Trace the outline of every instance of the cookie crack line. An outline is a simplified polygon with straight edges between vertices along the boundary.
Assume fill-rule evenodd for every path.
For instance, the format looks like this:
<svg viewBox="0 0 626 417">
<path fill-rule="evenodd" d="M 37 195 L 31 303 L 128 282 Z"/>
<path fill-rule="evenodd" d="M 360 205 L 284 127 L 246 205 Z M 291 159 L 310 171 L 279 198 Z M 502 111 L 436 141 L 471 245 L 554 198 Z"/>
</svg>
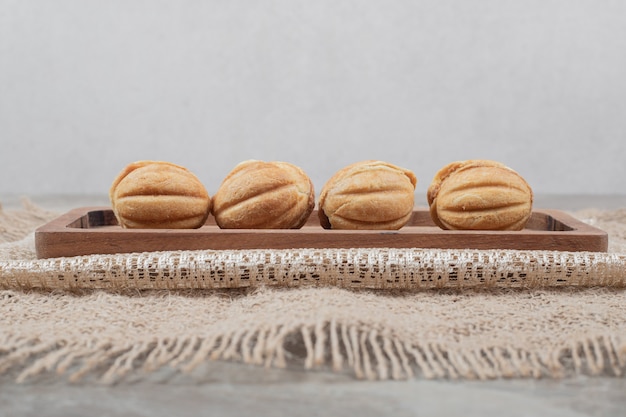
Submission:
<svg viewBox="0 0 626 417">
<path fill-rule="evenodd" d="M 458 207 L 452 206 L 442 206 L 439 202 L 437 205 L 437 212 L 444 212 L 442 211 L 457 213 L 475 213 L 489 213 L 490 211 L 494 211 L 501 210 L 505 208 L 509 208 L 513 209 L 521 207 L 528 206 L 528 202 L 518 202 L 516 203 L 504 202 L 500 205 L 491 205 L 488 207 L 475 207 L 467 208 L 467 205 L 464 206 L 462 205 Z"/>
<path fill-rule="evenodd" d="M 207 200 L 208 196 L 204 196 L 188 194 L 168 193 L 148 193 L 144 194 L 121 195 L 117 197 L 117 201 L 131 200 L 135 199 L 144 198 L 155 198 L 155 199 L 167 197 L 184 198 L 188 199 Z"/>
<path fill-rule="evenodd" d="M 219 191 L 214 197 L 214 208 L 221 212 L 228 210 L 237 205 L 251 200 L 260 199 L 264 194 L 272 192 L 276 192 L 289 187 L 294 187 L 298 194 L 306 194 L 297 189 L 296 184 L 289 182 L 291 183 L 282 184 L 271 188 L 256 190 L 254 192 L 247 194 L 243 194 L 240 198 L 229 200 L 223 202 L 219 200 L 221 200 Z"/>
<path fill-rule="evenodd" d="M 507 182 L 492 181 L 494 182 L 488 182 L 480 183 L 482 182 L 473 183 L 471 187 L 473 189 L 496 188 L 505 186 L 510 189 L 516 190 L 524 194 L 530 190 L 530 186 L 520 187 L 514 184 Z M 468 187 L 464 184 L 458 184 L 460 185 L 450 187 L 447 192 L 466 192 L 465 187 Z M 441 188 L 442 185 L 440 183 L 437 190 L 438 192 Z"/>
</svg>

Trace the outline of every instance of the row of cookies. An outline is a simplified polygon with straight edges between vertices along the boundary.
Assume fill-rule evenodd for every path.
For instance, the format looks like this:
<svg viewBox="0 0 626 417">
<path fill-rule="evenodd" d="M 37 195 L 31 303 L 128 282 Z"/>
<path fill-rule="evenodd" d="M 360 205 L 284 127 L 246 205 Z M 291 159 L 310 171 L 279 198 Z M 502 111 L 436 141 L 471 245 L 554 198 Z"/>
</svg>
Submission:
<svg viewBox="0 0 626 417">
<path fill-rule="evenodd" d="M 300 167 L 286 162 L 269 162 L 249 160 L 237 165 L 224 179 L 216 193 L 211 197 L 200 180 L 185 167 L 162 161 L 140 161 L 129 164 L 116 177 L 109 192 L 113 211 L 120 225 L 125 228 L 198 228 L 204 225 L 209 215 L 213 215 L 218 226 L 225 229 L 297 229 L 305 225 L 315 206 L 315 193 L 312 181 Z M 437 172 L 428 189 L 427 196 L 432 221 L 442 229 L 473 230 L 521 230 L 527 222 L 532 211 L 533 193 L 527 182 L 514 170 L 498 162 L 485 160 L 470 160 L 450 163 Z M 417 179 L 413 171 L 383 161 L 369 160 L 349 165 L 336 172 L 321 189 L 318 202 L 319 225 L 327 229 L 397 230 L 407 224 L 413 212 L 415 190 Z"/>
</svg>

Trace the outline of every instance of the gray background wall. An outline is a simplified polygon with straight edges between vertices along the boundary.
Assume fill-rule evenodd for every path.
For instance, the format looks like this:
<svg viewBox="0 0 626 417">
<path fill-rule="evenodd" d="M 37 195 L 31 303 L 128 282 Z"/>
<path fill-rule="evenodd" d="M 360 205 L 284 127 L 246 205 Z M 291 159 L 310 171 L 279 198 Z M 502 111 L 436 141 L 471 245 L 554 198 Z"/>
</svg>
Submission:
<svg viewBox="0 0 626 417">
<path fill-rule="evenodd" d="M 0 0 L 0 194 L 106 194 L 114 177 L 130 161 L 156 158 L 185 165 L 199 176 L 212 194 L 233 166 L 244 159 L 285 160 L 301 166 L 312 178 L 317 190 L 340 167 L 362 159 L 381 159 L 412 169 L 419 178 L 417 193 L 424 193 L 435 172 L 449 161 L 483 157 L 502 161 L 523 174 L 537 193 L 578 194 L 626 194 L 626 2 L 619 0 L 560 0 L 492 1 L 400 0 L 396 1 L 278 0 L 181 0 L 174 1 L 140 0 Z"/>
</svg>

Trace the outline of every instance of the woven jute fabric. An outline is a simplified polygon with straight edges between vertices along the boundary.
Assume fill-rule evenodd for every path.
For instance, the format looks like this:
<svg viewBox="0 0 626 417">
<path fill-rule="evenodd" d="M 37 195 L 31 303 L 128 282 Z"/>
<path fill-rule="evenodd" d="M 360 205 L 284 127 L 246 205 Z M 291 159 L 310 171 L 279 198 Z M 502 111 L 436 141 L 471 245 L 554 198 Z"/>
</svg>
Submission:
<svg viewBox="0 0 626 417">
<path fill-rule="evenodd" d="M 163 371 L 188 373 L 210 360 L 227 360 L 273 367 L 290 367 L 347 373 L 365 379 L 543 377 L 566 377 L 580 374 L 622 376 L 626 370 L 626 210 L 576 212 L 575 216 L 609 233 L 609 253 L 538 251 L 394 249 L 320 249 L 232 251 L 191 251 L 103 255 L 37 260 L 34 249 L 34 229 L 57 215 L 26 203 L 22 210 L 0 212 L 0 376 L 21 381 L 35 381 L 50 375 L 75 381 L 92 380 L 111 383 Z"/>
</svg>

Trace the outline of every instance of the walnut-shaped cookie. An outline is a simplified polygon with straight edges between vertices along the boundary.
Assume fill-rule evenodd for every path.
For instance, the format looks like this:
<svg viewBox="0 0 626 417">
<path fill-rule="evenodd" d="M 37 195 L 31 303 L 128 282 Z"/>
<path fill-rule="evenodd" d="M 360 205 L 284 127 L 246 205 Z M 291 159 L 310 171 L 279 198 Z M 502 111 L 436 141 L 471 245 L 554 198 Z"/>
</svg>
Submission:
<svg viewBox="0 0 626 417">
<path fill-rule="evenodd" d="M 396 230 L 401 228 L 409 221 L 413 211 L 417 179 L 412 171 L 383 161 L 368 160 L 351 164 L 336 172 L 326 183 L 321 191 L 318 206 L 318 214 L 322 227 L 329 229 L 358 229 L 381 230 Z"/>
<path fill-rule="evenodd" d="M 124 228 L 165 228 L 186 229 L 199 228 L 204 224 L 210 212 L 211 199 L 204 186 L 196 176 L 184 167 L 169 162 L 144 160 L 132 163 L 125 167 L 115 179 L 109 191 L 109 195 L 112 208 L 120 226 Z"/>
<path fill-rule="evenodd" d="M 520 230 L 524 228 L 532 213 L 533 193 L 531 188 L 524 178 L 512 169 L 499 162 L 487 160 L 469 160 L 450 163 L 437 172 L 427 191 L 427 197 L 432 221 L 442 229 L 457 230 Z"/>
<path fill-rule="evenodd" d="M 240 163 L 226 176 L 213 198 L 213 205 L 212 212 L 219 227 L 226 229 L 294 229 L 301 228 L 306 222 L 315 207 L 315 194 L 312 182 L 306 173 L 299 167 L 290 163 L 277 161 L 269 162 L 254 160 L 249 160 Z"/>
</svg>

